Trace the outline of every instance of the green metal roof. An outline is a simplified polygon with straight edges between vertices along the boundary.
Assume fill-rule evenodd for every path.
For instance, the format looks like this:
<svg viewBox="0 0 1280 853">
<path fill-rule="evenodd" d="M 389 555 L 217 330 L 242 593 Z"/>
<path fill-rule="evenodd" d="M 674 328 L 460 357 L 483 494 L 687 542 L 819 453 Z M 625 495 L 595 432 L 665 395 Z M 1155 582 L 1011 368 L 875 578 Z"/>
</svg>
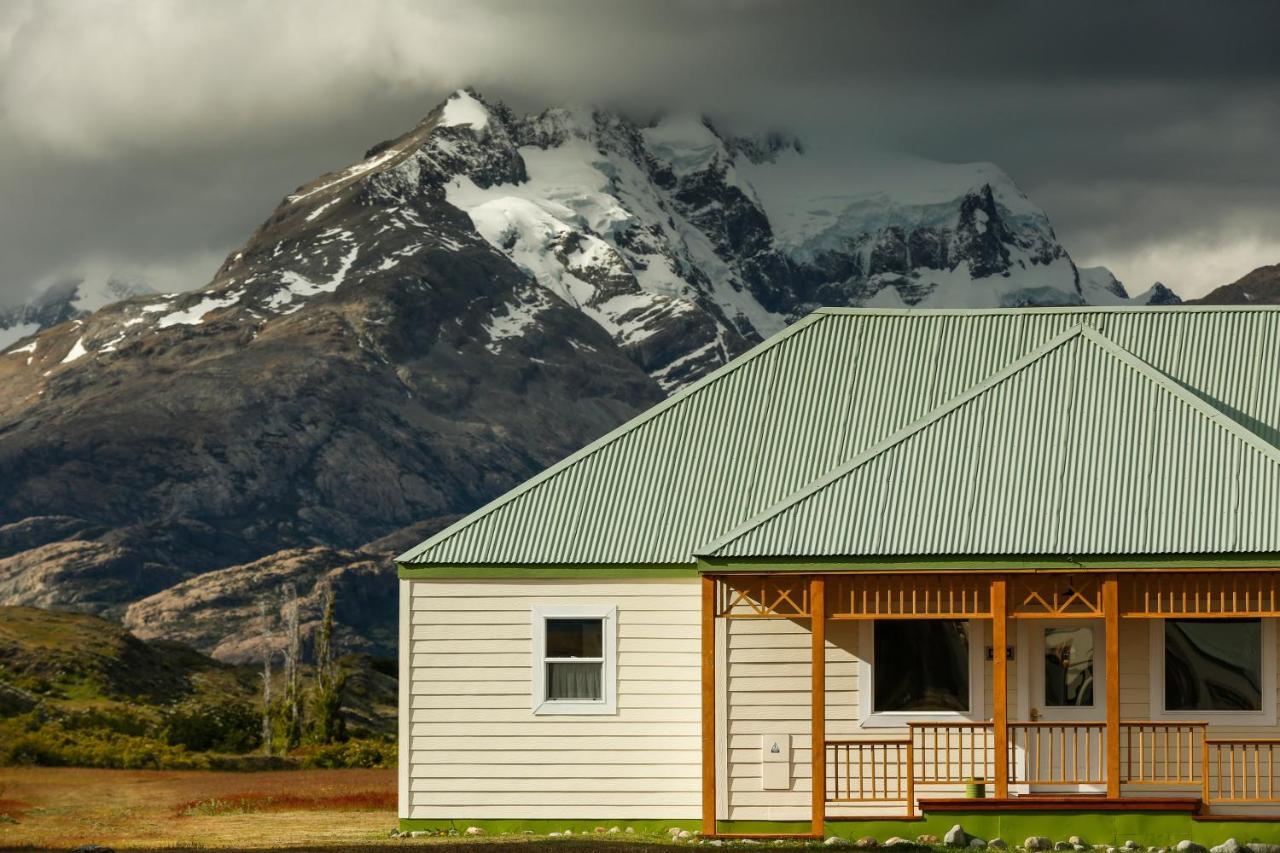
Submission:
<svg viewBox="0 0 1280 853">
<path fill-rule="evenodd" d="M 1088 327 L 1076 326 L 851 460 L 699 552 L 717 557 L 999 553 L 1065 554 L 1280 551 L 1280 450 L 1157 370 Z"/>
<path fill-rule="evenodd" d="M 1280 440 L 1280 309 L 1216 307 L 1132 309 L 1081 308 L 966 311 L 823 309 L 404 554 L 400 563 L 429 566 L 540 566 L 693 563 L 697 554 L 770 556 L 880 554 L 1202 553 L 1280 551 L 1276 459 Z"/>
</svg>

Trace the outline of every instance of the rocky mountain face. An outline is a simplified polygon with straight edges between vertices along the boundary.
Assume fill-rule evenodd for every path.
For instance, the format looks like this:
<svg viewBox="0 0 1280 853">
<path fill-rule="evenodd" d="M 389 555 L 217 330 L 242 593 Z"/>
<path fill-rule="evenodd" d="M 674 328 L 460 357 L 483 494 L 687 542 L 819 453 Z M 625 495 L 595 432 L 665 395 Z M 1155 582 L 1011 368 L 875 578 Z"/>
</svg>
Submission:
<svg viewBox="0 0 1280 853">
<path fill-rule="evenodd" d="M 1205 304 L 1280 304 L 1280 264 L 1259 267 L 1232 283 L 1219 287 L 1199 299 L 1188 300 L 1190 303 Z"/>
<path fill-rule="evenodd" d="M 373 146 L 362 161 L 303 186 L 287 197 L 202 290 L 134 296 L 91 313 L 53 317 L 51 326 L 0 349 L 0 540 L 0 603 L 75 609 L 123 619 L 142 637 L 176 636 L 230 660 L 252 655 L 247 619 L 286 577 L 311 601 L 322 583 L 343 589 L 339 614 L 351 643 L 377 653 L 395 644 L 391 554 L 512 487 L 820 305 L 997 306 L 1128 302 L 1124 288 L 1106 270 L 1076 268 L 1042 213 L 996 167 L 910 162 L 833 174 L 811 168 L 801 144 L 779 136 L 753 140 L 724 137 L 703 120 L 669 119 L 647 126 L 610 113 L 558 109 L 524 118 L 466 91 L 457 93 L 404 136 Z"/>
</svg>

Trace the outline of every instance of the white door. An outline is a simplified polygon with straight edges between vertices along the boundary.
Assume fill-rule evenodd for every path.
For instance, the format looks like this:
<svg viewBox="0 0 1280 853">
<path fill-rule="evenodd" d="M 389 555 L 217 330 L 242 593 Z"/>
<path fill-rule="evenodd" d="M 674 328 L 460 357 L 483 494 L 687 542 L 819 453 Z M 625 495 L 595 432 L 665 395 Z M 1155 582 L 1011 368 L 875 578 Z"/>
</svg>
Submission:
<svg viewBox="0 0 1280 853">
<path fill-rule="evenodd" d="M 1027 723 L 1011 733 L 1024 775 L 1033 793 L 1072 792 L 1080 793 L 1105 791 L 1105 719 L 1104 626 L 1101 620 L 1071 619 L 1058 621 L 1025 620 L 1026 630 L 1019 635 L 1027 654 L 1025 672 L 1029 681 Z"/>
</svg>

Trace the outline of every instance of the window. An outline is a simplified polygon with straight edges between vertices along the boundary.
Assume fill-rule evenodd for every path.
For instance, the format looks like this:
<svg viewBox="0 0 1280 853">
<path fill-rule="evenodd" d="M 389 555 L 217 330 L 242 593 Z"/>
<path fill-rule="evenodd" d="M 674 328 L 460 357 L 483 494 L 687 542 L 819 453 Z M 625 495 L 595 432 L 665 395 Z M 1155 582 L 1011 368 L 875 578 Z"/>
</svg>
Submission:
<svg viewBox="0 0 1280 853">
<path fill-rule="evenodd" d="M 1151 639 L 1152 660 L 1159 664 L 1152 667 L 1151 703 L 1163 716 L 1190 719 L 1206 719 L 1215 722 L 1254 725 L 1274 725 L 1276 718 L 1276 645 L 1274 620 L 1250 619 L 1153 619 Z"/>
<path fill-rule="evenodd" d="M 1262 666 L 1261 621 L 1257 619 L 1225 620 L 1170 620 L 1164 622 L 1165 709 L 1171 711 L 1260 711 L 1262 699 Z"/>
<path fill-rule="evenodd" d="M 616 609 L 610 606 L 547 606 L 535 606 L 532 616 L 533 659 L 532 700 L 533 711 L 538 714 L 610 714 L 616 711 L 615 667 Z"/>
<path fill-rule="evenodd" d="M 1092 707 L 1094 703 L 1094 632 L 1091 626 L 1075 627 L 1049 627 L 1044 629 L 1044 704 L 1048 707 Z"/>
<path fill-rule="evenodd" d="M 873 623 L 864 623 L 859 644 L 860 652 L 859 683 L 868 687 L 859 689 L 863 726 L 897 726 L 914 719 L 941 717 L 972 719 L 982 716 L 982 628 L 978 621 L 946 620 L 878 620 Z"/>
</svg>

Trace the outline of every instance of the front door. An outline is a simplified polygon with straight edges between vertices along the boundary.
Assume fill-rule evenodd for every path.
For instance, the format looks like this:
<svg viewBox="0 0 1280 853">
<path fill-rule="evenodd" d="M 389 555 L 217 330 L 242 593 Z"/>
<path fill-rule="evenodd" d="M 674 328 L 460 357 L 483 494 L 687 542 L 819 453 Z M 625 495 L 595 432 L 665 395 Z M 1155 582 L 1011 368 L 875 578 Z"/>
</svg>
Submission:
<svg viewBox="0 0 1280 853">
<path fill-rule="evenodd" d="M 1104 626 L 1101 620 L 1071 619 L 1058 621 L 1026 620 L 1020 638 L 1026 651 L 1028 665 L 1024 670 L 1029 679 L 1027 724 L 1011 734 L 1031 793 L 1075 792 L 1080 793 L 1105 791 L 1105 685 Z"/>
</svg>

